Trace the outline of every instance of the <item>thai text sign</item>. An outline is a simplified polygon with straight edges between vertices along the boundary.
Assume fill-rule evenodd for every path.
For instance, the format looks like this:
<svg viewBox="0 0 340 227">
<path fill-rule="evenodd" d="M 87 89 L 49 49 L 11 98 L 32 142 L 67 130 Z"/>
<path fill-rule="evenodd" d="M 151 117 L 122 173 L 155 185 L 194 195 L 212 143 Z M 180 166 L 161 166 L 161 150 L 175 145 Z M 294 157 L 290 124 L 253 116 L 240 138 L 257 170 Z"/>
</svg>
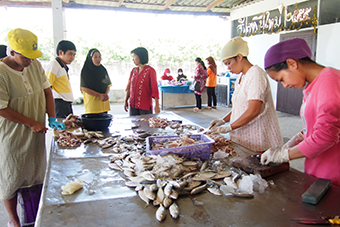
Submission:
<svg viewBox="0 0 340 227">
<path fill-rule="evenodd" d="M 296 4 L 292 6 L 288 6 L 280 5 L 277 9 L 270 11 L 266 11 L 260 14 L 246 17 L 233 21 L 233 27 L 234 25 L 233 33 L 235 33 L 235 27 L 237 34 L 233 34 L 233 37 L 238 36 L 248 36 L 267 33 L 267 34 L 276 33 L 285 30 L 298 30 L 301 28 L 310 27 L 314 27 L 314 31 L 316 32 L 317 20 L 317 11 L 316 7 L 317 1 L 316 0 L 312 1 L 309 1 L 306 7 L 306 2 L 301 4 Z M 311 2 L 315 2 L 315 5 L 311 4 Z"/>
</svg>

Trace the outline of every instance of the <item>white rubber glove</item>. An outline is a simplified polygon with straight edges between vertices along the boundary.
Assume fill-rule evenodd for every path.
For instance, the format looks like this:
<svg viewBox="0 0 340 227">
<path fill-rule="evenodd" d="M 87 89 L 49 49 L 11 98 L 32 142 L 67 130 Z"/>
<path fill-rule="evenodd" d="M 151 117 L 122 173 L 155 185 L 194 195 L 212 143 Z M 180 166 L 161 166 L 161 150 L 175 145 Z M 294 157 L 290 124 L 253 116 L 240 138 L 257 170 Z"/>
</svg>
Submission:
<svg viewBox="0 0 340 227">
<path fill-rule="evenodd" d="M 209 125 L 209 129 L 212 129 L 210 128 L 221 126 L 225 124 L 225 122 L 222 118 L 221 120 L 213 120 Z"/>
<path fill-rule="evenodd" d="M 271 148 L 264 152 L 261 156 L 261 164 L 264 165 L 268 165 L 270 162 L 275 163 L 282 163 L 287 162 L 290 160 L 289 157 L 289 148 L 277 147 L 279 148 Z"/>
<path fill-rule="evenodd" d="M 209 134 L 217 134 L 224 133 L 228 133 L 233 130 L 232 129 L 232 128 L 230 124 L 224 127 L 213 127 L 206 133 Z"/>
<path fill-rule="evenodd" d="M 304 140 L 304 136 L 302 132 L 300 132 L 295 135 L 287 142 L 282 146 L 283 150 L 285 148 L 290 148 L 295 146 Z"/>
</svg>

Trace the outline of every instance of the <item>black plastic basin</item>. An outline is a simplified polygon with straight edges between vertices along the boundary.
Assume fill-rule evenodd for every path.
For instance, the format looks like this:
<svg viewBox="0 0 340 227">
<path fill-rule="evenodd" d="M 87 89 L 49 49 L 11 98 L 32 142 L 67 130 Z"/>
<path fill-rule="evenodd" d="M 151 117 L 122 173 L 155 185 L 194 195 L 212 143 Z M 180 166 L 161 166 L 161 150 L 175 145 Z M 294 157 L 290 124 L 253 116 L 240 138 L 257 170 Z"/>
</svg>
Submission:
<svg viewBox="0 0 340 227">
<path fill-rule="evenodd" d="M 112 115 L 110 114 L 104 113 L 100 113 L 98 114 L 82 114 L 81 117 L 83 124 L 86 130 L 93 131 L 99 130 L 98 131 L 106 130 L 109 126 L 111 122 L 112 118 Z"/>
</svg>

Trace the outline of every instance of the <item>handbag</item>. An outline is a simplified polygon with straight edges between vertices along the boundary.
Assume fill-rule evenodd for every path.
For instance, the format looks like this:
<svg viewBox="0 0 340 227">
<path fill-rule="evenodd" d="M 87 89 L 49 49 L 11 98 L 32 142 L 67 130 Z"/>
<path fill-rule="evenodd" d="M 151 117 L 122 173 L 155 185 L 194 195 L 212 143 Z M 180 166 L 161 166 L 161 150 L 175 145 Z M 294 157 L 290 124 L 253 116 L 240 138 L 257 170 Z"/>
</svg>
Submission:
<svg viewBox="0 0 340 227">
<path fill-rule="evenodd" d="M 195 91 L 200 91 L 201 90 L 200 87 L 200 82 L 196 81 L 195 81 L 191 83 L 189 87 L 190 90 Z"/>
</svg>

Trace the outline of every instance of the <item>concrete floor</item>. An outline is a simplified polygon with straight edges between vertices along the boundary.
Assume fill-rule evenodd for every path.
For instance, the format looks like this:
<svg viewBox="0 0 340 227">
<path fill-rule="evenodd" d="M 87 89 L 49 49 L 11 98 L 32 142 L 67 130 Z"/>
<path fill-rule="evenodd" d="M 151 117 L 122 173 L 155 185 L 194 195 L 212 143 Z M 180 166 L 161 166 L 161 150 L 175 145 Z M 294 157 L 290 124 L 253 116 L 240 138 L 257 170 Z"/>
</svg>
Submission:
<svg viewBox="0 0 340 227">
<path fill-rule="evenodd" d="M 194 113 L 192 107 L 167 108 L 162 111 L 172 111 L 180 116 L 206 128 L 212 120 L 221 118 L 229 112 L 231 108 L 224 106 L 218 106 L 218 109 L 206 110 L 203 109 L 201 113 Z M 284 141 L 285 142 L 294 135 L 298 132 L 302 130 L 302 125 L 300 117 L 298 116 L 287 114 L 281 112 L 277 112 L 278 117 Z M 125 112 L 123 108 L 123 104 L 111 104 L 111 110 L 109 113 L 115 116 L 128 116 L 128 113 Z M 4 227 L 7 225 L 8 217 L 7 213 L 2 202 L 0 208 L 0 227 Z M 300 159 L 298 160 L 294 160 L 290 162 L 291 167 L 302 172 L 304 171 L 304 159 Z M 74 114 L 79 115 L 84 113 L 84 105 L 74 105 Z M 47 151 L 49 151 L 52 136 L 52 132 L 51 130 L 47 132 L 46 147 Z"/>
</svg>

